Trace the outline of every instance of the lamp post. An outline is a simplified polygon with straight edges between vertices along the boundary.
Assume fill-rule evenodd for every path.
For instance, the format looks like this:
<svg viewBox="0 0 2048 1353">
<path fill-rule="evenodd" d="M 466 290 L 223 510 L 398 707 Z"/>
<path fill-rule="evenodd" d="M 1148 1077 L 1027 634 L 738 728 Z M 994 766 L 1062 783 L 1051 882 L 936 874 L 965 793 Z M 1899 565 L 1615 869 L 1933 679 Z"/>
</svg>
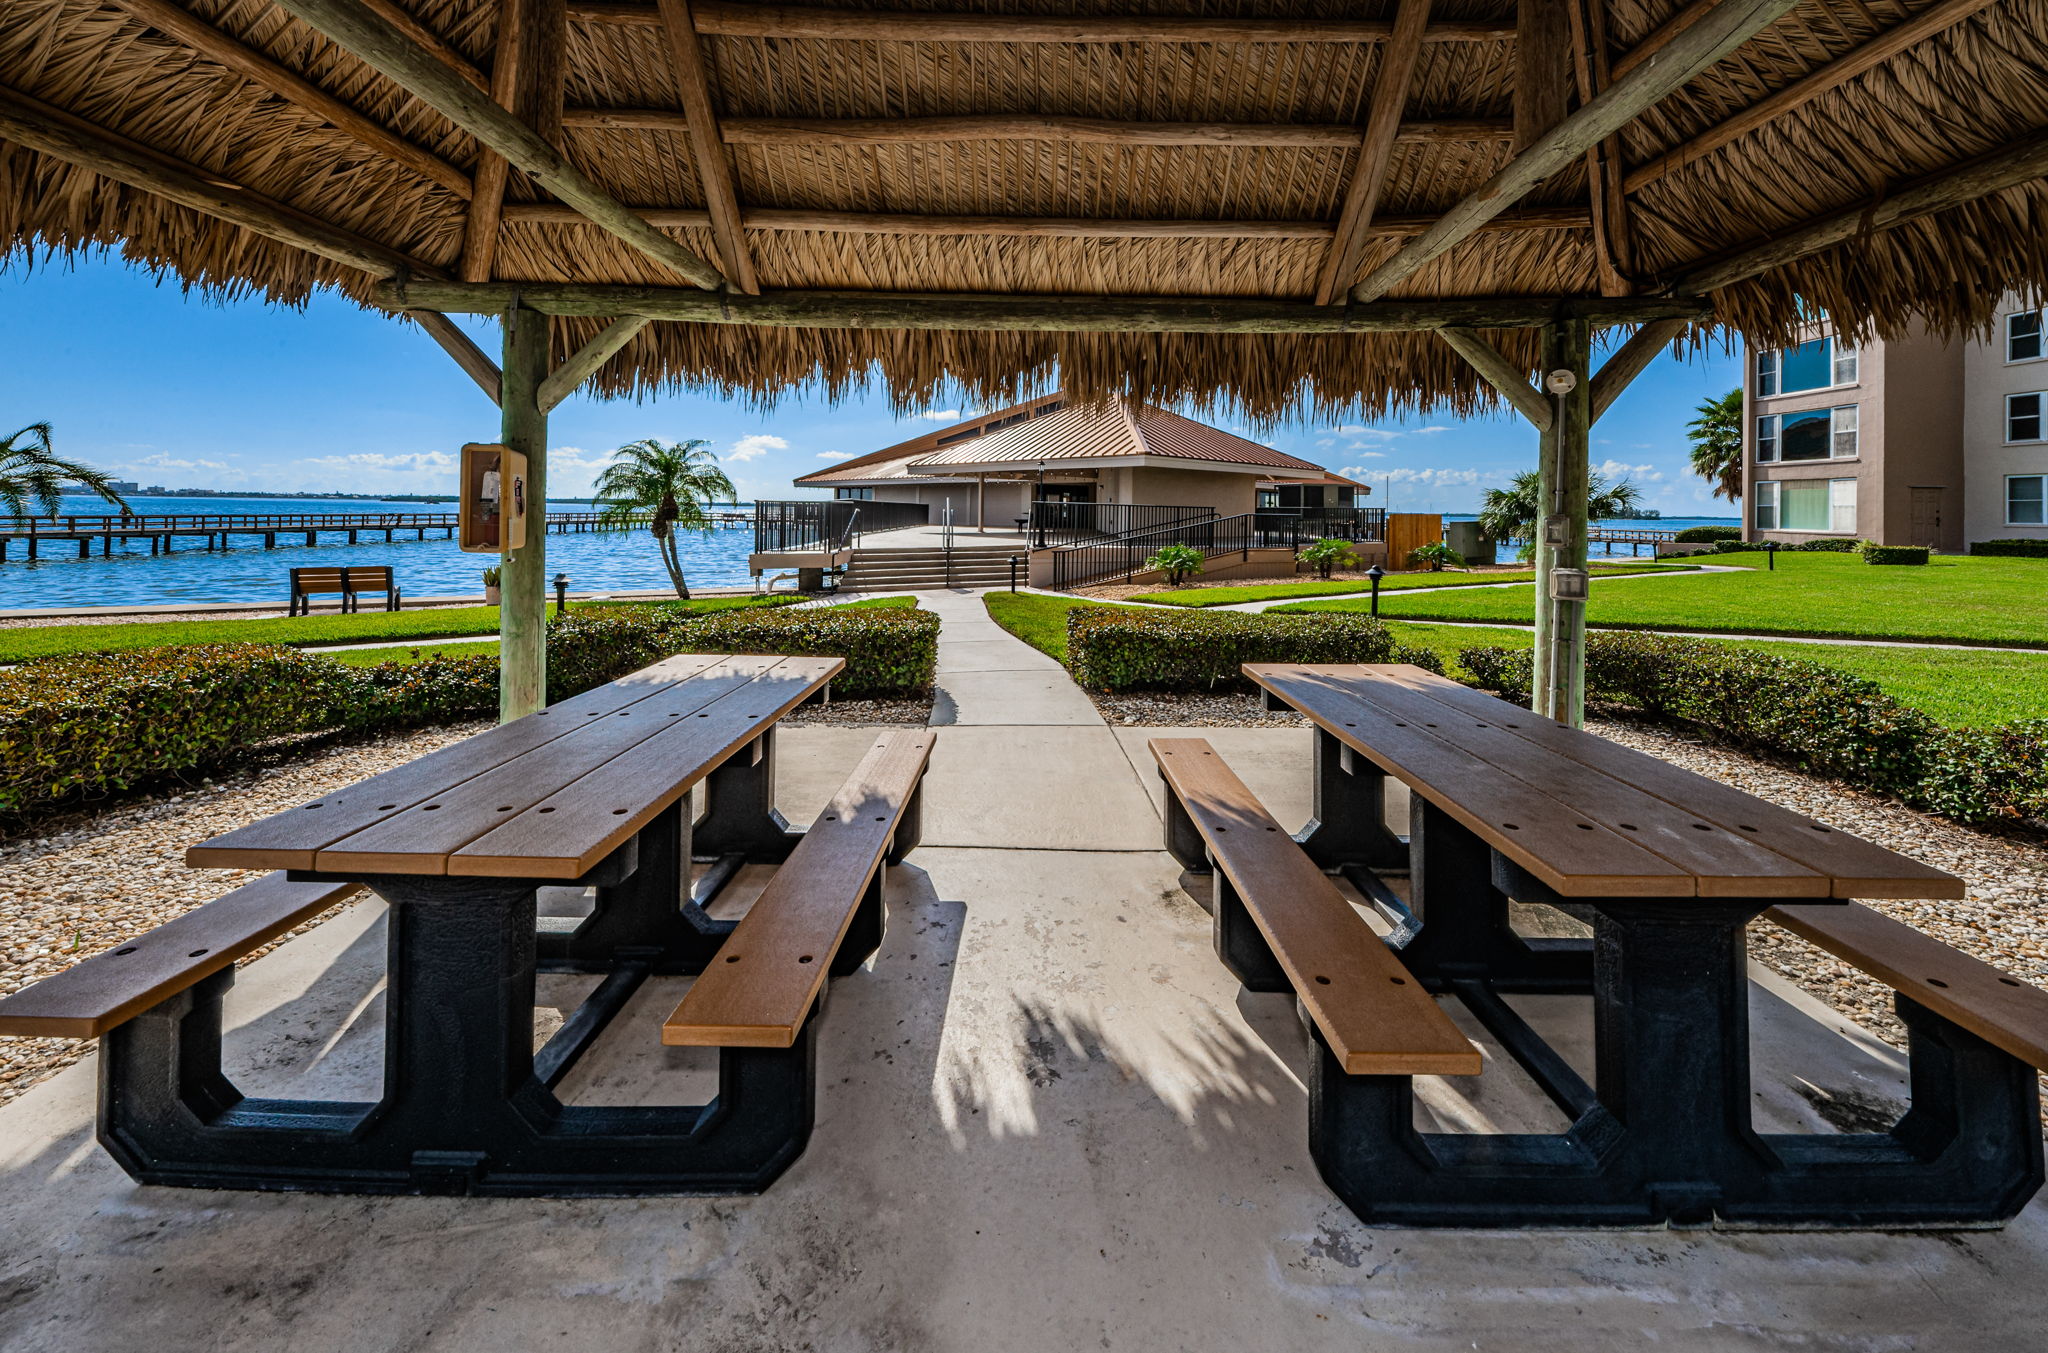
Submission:
<svg viewBox="0 0 2048 1353">
<path fill-rule="evenodd" d="M 1780 543 L 1774 540 L 1766 542 L 1767 566 L 1767 571 L 1775 571 L 1775 557 Z"/>
<path fill-rule="evenodd" d="M 564 615 L 566 611 L 566 590 L 569 580 L 567 572 L 557 572 L 552 579 L 556 594 L 556 614 L 558 618 Z"/>
<path fill-rule="evenodd" d="M 1366 572 L 1371 584 L 1371 614 L 1373 618 L 1377 618 L 1379 614 L 1379 594 L 1382 581 L 1385 575 L 1385 570 L 1376 563 Z"/>
</svg>

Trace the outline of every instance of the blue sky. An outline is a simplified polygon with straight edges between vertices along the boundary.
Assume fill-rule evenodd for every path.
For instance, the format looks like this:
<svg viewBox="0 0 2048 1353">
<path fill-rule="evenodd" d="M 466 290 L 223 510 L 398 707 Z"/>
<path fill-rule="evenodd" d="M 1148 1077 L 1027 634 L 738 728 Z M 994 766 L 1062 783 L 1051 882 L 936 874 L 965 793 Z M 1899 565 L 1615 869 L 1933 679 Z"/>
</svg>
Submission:
<svg viewBox="0 0 2048 1353">
<path fill-rule="evenodd" d="M 497 410 L 422 332 L 334 297 L 316 298 L 305 310 L 205 300 L 113 258 L 26 266 L 17 254 L 0 273 L 7 361 L 0 365 L 0 431 L 49 420 L 59 452 L 147 484 L 270 491 L 448 492 L 461 443 L 496 440 Z M 710 439 L 745 497 L 790 497 L 792 477 L 895 442 L 965 411 L 957 406 L 899 420 L 881 397 L 829 405 L 820 397 L 789 400 L 765 414 L 711 394 L 686 393 L 640 403 L 572 398 L 550 419 L 550 490 L 581 495 L 612 447 L 646 436 Z M 1483 490 L 1534 464 L 1536 434 L 1518 419 L 1500 416 L 1281 427 L 1263 440 L 1375 485 L 1374 501 L 1405 510 L 1471 511 Z M 1728 515 L 1686 468 L 1684 427 L 1697 403 L 1739 384 L 1738 358 L 1717 351 L 1685 363 L 1661 357 L 1595 428 L 1593 459 L 1643 485 L 1647 503 L 1669 515 Z M 472 331 L 489 352 L 496 348 L 495 326 L 479 322 Z"/>
</svg>

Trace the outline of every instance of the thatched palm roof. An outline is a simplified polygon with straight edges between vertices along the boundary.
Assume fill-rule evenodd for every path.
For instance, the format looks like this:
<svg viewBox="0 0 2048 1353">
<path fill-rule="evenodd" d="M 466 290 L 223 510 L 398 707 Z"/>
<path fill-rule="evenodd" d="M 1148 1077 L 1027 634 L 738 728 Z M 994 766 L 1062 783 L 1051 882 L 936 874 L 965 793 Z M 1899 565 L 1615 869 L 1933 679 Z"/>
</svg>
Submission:
<svg viewBox="0 0 2048 1353">
<path fill-rule="evenodd" d="M 409 90 L 297 16 L 366 10 L 469 93 L 491 86 L 598 191 L 728 278 L 730 292 L 936 293 L 1267 299 L 1304 313 L 1333 268 L 1337 303 L 1516 158 L 1515 116 L 1528 134 L 1670 56 L 1739 0 L 1530 0 L 1557 28 L 1524 59 L 1514 0 L 1437 0 L 1405 73 L 1395 0 L 841 0 L 800 11 L 697 0 L 691 20 L 703 80 L 651 1 L 517 0 L 8 0 L 0 19 L 0 231 L 14 247 L 70 251 L 105 245 L 199 287 L 293 302 L 326 285 L 369 303 L 403 300 L 389 280 L 633 285 L 698 294 L 676 265 L 499 165 L 441 96 Z M 2042 187 L 2007 160 L 1964 200 L 1939 185 L 1973 157 L 2036 146 L 2048 120 L 2048 0 L 1811 0 L 1793 6 L 1518 198 L 1510 209 L 1374 295 L 1381 300 L 1652 297 L 1696 289 L 1700 268 L 1835 212 L 1864 213 L 1851 239 L 1708 291 L 1718 322 L 1765 342 L 1782 337 L 1814 306 L 1853 331 L 1896 332 L 1916 314 L 1944 333 L 1986 324 L 2000 294 L 2048 284 Z M 1122 388 L 1150 402 L 1234 400 L 1254 417 L 1440 402 L 1460 410 L 1491 398 L 1465 363 L 1432 332 L 1081 332 L 707 323 L 653 322 L 597 371 L 598 389 L 627 394 L 687 381 L 763 398 L 819 377 L 835 392 L 877 375 L 899 403 L 920 403 L 950 377 L 981 403 L 1004 403 L 1059 380 L 1076 395 Z M 602 305 L 554 321 L 558 358 L 600 332 Z M 1339 260 L 1345 203 L 1376 188 L 1353 254 Z M 1502 328 L 1491 337 L 1524 370 L 1538 363 L 1534 330 Z M 1223 21 L 1179 34 L 1146 29 L 1146 19 Z M 516 8 L 532 37 L 500 44 L 500 21 Z M 1373 152 L 1375 95 L 1388 108 L 1384 154 Z M 976 28 L 990 14 L 1072 21 Z M 744 228 L 717 228 L 728 202 Z"/>
</svg>

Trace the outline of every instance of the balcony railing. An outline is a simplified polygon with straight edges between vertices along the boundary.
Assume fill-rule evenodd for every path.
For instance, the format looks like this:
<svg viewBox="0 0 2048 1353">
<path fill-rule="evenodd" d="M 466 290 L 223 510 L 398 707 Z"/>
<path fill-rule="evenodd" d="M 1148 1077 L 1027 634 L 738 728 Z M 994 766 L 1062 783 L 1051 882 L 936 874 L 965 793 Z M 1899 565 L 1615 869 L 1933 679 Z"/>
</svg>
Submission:
<svg viewBox="0 0 2048 1353">
<path fill-rule="evenodd" d="M 1218 518 L 1219 512 L 1211 507 L 1141 504 L 1122 504 L 1045 500 L 1031 503 L 1030 530 L 1032 548 L 1053 548 Z"/>
<path fill-rule="evenodd" d="M 1127 576 L 1145 567 L 1145 560 L 1167 545 L 1184 545 L 1201 550 L 1207 559 L 1236 553 L 1245 558 L 1252 548 L 1285 548 L 1293 550 L 1316 539 L 1328 537 L 1358 541 L 1384 540 L 1384 509 L 1268 509 L 1246 514 L 1182 522 L 1062 548 L 1053 552 L 1052 585 L 1058 591 Z"/>
<path fill-rule="evenodd" d="M 864 500 L 792 500 L 755 503 L 755 553 L 823 551 L 857 545 L 863 535 L 927 524 L 930 510 L 926 504 Z"/>
</svg>

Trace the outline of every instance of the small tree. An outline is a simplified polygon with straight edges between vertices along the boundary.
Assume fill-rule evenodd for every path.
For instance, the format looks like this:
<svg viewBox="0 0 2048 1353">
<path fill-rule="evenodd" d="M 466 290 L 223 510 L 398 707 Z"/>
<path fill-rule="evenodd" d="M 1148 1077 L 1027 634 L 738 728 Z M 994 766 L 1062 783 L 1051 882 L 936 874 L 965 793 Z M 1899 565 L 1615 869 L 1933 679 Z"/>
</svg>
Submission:
<svg viewBox="0 0 2048 1353">
<path fill-rule="evenodd" d="M 703 438 L 673 444 L 649 437 L 617 449 L 596 482 L 596 500 L 608 522 L 630 526 L 638 513 L 653 509 L 652 532 L 678 597 L 687 601 L 690 597 L 674 535 L 677 530 L 709 531 L 714 524 L 705 509 L 710 503 L 733 500 L 737 492 Z"/>
<path fill-rule="evenodd" d="M 1538 522 L 1548 511 L 1540 502 L 1539 473 L 1532 471 L 1515 476 L 1507 488 L 1486 490 L 1479 515 L 1480 534 L 1492 541 L 1521 540 L 1527 542 L 1519 554 L 1525 561 L 1533 556 Z M 1617 517 L 1634 510 L 1642 500 L 1640 488 L 1625 478 L 1611 483 L 1596 471 L 1589 476 L 1587 513 L 1590 520 Z"/>
<path fill-rule="evenodd" d="M 1205 563 L 1205 556 L 1201 550 L 1187 545 L 1166 545 L 1146 559 L 1146 568 L 1164 572 L 1169 586 L 1179 588 L 1192 576 L 1201 572 Z"/>
<path fill-rule="evenodd" d="M 1697 418 L 1687 426 L 1692 470 L 1712 485 L 1712 496 L 1724 498 L 1732 503 L 1740 499 L 1743 473 L 1742 450 L 1742 391 L 1738 388 L 1721 397 L 1704 401 L 1696 407 Z"/>
<path fill-rule="evenodd" d="M 44 421 L 26 426 L 0 441 L 0 504 L 10 516 L 28 516 L 31 500 L 44 516 L 56 517 L 61 507 L 61 495 L 66 484 L 75 484 L 129 514 L 128 504 L 113 488 L 110 474 L 55 455 L 51 443 L 52 425 Z"/>
<path fill-rule="evenodd" d="M 1443 541 L 1429 543 L 1411 550 L 1406 557 L 1406 562 L 1411 568 L 1428 565 L 1432 571 L 1442 571 L 1446 565 L 1462 566 L 1465 562 L 1464 557 Z"/>
<path fill-rule="evenodd" d="M 1300 550 L 1298 557 L 1316 568 L 1319 577 L 1325 580 L 1330 579 L 1336 567 L 1355 567 L 1359 561 L 1349 542 L 1335 538 L 1320 538 Z"/>
</svg>

